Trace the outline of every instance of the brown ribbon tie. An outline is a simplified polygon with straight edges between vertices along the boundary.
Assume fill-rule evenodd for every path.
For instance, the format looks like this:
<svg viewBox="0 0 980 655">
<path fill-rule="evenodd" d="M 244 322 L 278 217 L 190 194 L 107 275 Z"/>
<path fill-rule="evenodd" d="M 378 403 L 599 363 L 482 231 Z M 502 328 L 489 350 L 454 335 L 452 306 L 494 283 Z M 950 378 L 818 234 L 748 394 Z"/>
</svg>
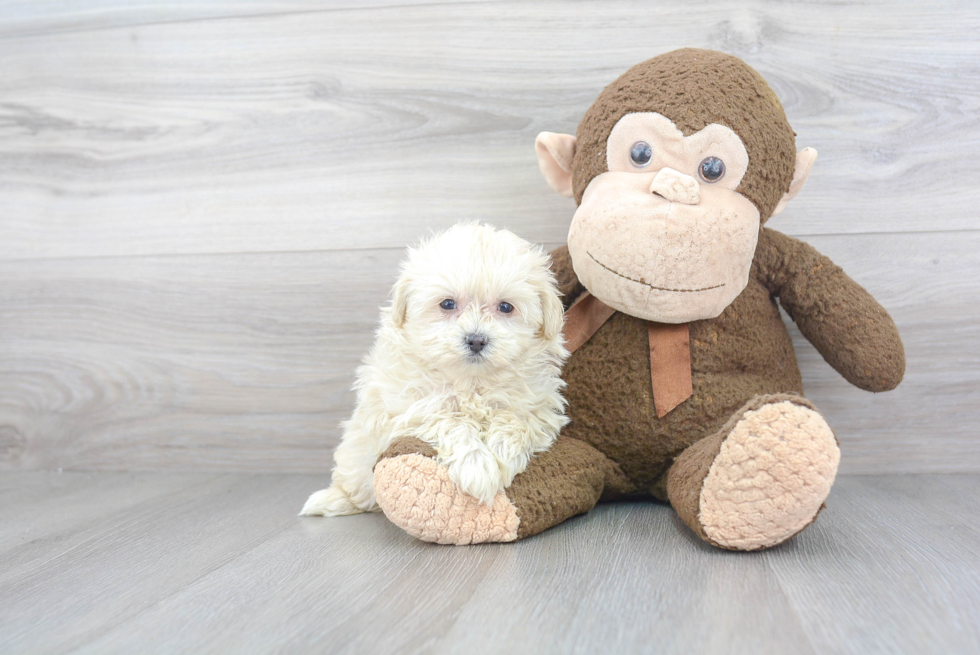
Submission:
<svg viewBox="0 0 980 655">
<path fill-rule="evenodd" d="M 588 292 L 583 292 L 573 304 L 565 313 L 564 334 L 566 342 L 566 347 L 570 352 L 574 352 L 590 339 L 595 333 L 616 312 Z"/>
<path fill-rule="evenodd" d="M 673 409 L 690 397 L 693 392 L 691 369 L 689 324 L 671 324 L 648 322 L 648 334 L 651 374 L 655 408 L 658 418 L 662 418 Z M 585 344 L 616 311 L 603 303 L 588 292 L 584 292 L 566 312 L 564 332 L 567 350 L 573 352 Z"/>
<path fill-rule="evenodd" d="M 689 398 L 693 393 L 691 369 L 689 323 L 669 324 L 649 322 L 648 332 L 651 367 L 651 375 L 655 406 L 658 418 L 662 418 L 674 408 Z"/>
</svg>

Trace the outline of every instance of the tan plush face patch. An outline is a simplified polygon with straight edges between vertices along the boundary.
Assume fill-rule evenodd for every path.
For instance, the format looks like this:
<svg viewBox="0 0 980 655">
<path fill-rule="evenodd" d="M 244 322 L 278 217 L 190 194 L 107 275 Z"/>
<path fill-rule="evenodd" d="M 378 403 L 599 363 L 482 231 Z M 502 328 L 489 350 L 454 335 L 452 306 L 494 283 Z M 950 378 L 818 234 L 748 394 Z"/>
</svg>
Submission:
<svg viewBox="0 0 980 655">
<path fill-rule="evenodd" d="M 717 317 L 746 286 L 760 228 L 760 215 L 756 206 L 736 190 L 750 163 L 744 146 L 735 131 L 714 123 L 687 137 L 669 119 L 652 111 L 624 115 L 614 127 L 607 142 L 607 170 L 590 181 L 570 227 L 568 243 L 576 274 L 587 289 L 604 303 L 633 316 L 664 323 L 679 323 Z"/>
</svg>

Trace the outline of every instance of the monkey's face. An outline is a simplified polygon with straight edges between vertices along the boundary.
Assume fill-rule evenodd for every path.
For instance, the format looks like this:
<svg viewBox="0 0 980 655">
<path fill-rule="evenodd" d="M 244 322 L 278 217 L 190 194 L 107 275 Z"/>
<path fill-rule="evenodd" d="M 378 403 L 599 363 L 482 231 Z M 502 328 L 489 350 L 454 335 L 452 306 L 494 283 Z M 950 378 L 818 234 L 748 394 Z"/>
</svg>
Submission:
<svg viewBox="0 0 980 655">
<path fill-rule="evenodd" d="M 677 323 L 717 317 L 746 287 L 760 228 L 760 210 L 736 190 L 750 163 L 741 138 L 728 127 L 713 123 L 686 138 L 671 120 L 656 112 L 625 114 L 614 126 L 607 141 L 607 172 L 595 176 L 586 188 L 569 230 L 568 245 L 576 275 L 588 290 L 607 305 L 634 316 L 658 322 Z"/>
</svg>

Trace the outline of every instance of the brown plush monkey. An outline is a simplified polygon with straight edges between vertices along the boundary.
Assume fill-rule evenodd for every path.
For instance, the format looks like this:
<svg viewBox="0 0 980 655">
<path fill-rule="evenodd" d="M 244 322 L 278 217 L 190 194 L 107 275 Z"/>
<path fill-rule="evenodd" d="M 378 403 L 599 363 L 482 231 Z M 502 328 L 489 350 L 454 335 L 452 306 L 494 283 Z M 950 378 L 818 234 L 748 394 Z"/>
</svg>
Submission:
<svg viewBox="0 0 980 655">
<path fill-rule="evenodd" d="M 634 66 L 603 91 L 582 120 L 576 136 L 542 133 L 535 142 L 540 166 L 551 188 L 578 201 L 566 247 L 553 252 L 553 266 L 566 302 L 566 338 L 573 353 L 564 373 L 571 422 L 551 450 L 538 456 L 490 508 L 456 492 L 422 441 L 401 440 L 382 456 L 374 472 L 379 502 L 390 519 L 417 537 L 442 543 L 511 541 L 540 532 L 603 501 L 646 496 L 668 501 L 701 539 L 725 549 L 752 550 L 773 546 L 797 534 L 816 518 L 833 483 L 839 461 L 838 443 L 831 429 L 804 394 L 792 343 L 777 308 L 777 299 L 826 360 L 852 384 L 872 392 L 897 387 L 904 374 L 904 349 L 890 315 L 860 286 L 810 246 L 762 226 L 801 190 L 817 155 L 812 149 L 795 150 L 795 136 L 775 95 L 759 74 L 735 56 L 684 48 Z"/>
</svg>

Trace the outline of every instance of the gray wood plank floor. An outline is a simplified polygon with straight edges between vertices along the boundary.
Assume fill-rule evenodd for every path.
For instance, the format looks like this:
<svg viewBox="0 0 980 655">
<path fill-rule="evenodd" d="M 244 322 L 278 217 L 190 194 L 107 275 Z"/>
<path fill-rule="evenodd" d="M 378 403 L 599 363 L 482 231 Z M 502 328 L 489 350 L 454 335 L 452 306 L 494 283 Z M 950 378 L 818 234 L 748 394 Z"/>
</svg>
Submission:
<svg viewBox="0 0 980 655">
<path fill-rule="evenodd" d="M 334 519 L 300 519 L 294 515 L 308 492 L 319 487 L 323 478 L 303 475 L 54 473 L 19 471 L 0 475 L 0 653 L 208 652 L 455 653 L 511 652 L 806 653 L 980 653 L 980 504 L 976 496 L 980 475 L 841 476 L 819 521 L 793 541 L 763 553 L 743 554 L 715 550 L 698 541 L 666 506 L 650 503 L 610 504 L 519 544 L 445 548 L 413 540 L 376 514 Z"/>
</svg>

